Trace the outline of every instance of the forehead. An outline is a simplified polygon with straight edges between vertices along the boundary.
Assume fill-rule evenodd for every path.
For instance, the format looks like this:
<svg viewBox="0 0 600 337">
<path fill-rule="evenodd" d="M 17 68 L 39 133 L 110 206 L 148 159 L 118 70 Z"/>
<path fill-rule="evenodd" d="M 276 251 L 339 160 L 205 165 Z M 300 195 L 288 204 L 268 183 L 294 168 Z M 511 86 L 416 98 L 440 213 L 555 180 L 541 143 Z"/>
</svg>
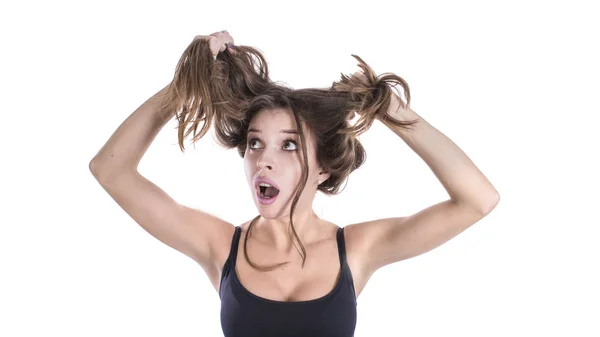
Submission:
<svg viewBox="0 0 600 337">
<path fill-rule="evenodd" d="M 291 135 L 298 132 L 293 114 L 289 109 L 275 108 L 273 109 L 263 109 L 257 112 L 251 119 L 248 129 L 258 130 L 259 134 L 267 134 Z M 305 122 L 302 123 L 303 131 L 307 144 L 311 145 L 314 141 L 314 136 L 309 127 Z"/>
<path fill-rule="evenodd" d="M 270 129 L 275 129 L 277 130 L 285 128 L 286 129 L 297 129 L 294 117 L 291 111 L 287 109 L 277 108 L 271 109 L 263 109 L 259 111 L 253 116 L 249 125 L 249 128 L 259 129 L 268 131 Z"/>
</svg>

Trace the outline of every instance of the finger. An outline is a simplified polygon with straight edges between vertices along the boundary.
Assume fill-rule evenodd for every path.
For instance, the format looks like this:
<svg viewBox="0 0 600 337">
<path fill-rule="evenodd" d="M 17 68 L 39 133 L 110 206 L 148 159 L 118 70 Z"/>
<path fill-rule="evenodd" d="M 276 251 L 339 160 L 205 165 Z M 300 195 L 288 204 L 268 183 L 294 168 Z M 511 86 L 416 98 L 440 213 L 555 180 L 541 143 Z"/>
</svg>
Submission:
<svg viewBox="0 0 600 337">
<path fill-rule="evenodd" d="M 227 50 L 233 55 L 235 55 L 235 49 L 234 51 L 233 47 L 235 44 L 234 40 L 230 35 L 229 37 L 229 42 L 227 44 Z"/>
<path fill-rule="evenodd" d="M 213 50 L 217 50 L 217 52 L 224 52 L 226 48 L 225 44 L 227 41 L 228 40 L 226 35 L 225 35 L 224 31 L 220 31 L 222 32 L 217 32 L 210 34 L 210 35 L 215 37 L 217 40 L 217 45 L 216 43 L 217 48 Z"/>
<path fill-rule="evenodd" d="M 213 36 L 212 35 L 209 41 L 209 47 L 213 56 L 214 59 L 216 59 L 217 54 L 219 51 L 220 47 L 219 42 L 217 37 Z"/>
<path fill-rule="evenodd" d="M 214 50 L 217 50 L 217 54 L 221 52 L 228 50 L 233 54 L 236 52 L 231 48 L 226 45 L 229 44 L 233 45 L 234 41 L 230 34 L 229 34 L 227 30 L 222 31 L 213 33 L 209 35 L 212 39 L 210 40 L 216 40 L 215 44 L 211 44 L 211 49 L 213 52 L 213 56 L 216 60 L 216 55 Z"/>
<path fill-rule="evenodd" d="M 223 53 L 228 48 L 226 44 L 234 44 L 234 41 L 232 37 L 227 30 L 224 30 L 220 32 L 220 38 L 222 38 L 223 44 L 223 46 L 221 50 Z"/>
<path fill-rule="evenodd" d="M 223 52 L 227 49 L 227 45 L 225 44 L 231 43 L 231 39 L 232 40 L 230 36 L 223 34 L 222 35 L 222 43 L 220 51 Z"/>
<path fill-rule="evenodd" d="M 226 43 L 226 47 L 227 53 L 228 51 L 231 55 L 235 55 L 236 52 L 235 51 L 233 48 L 233 45 L 229 43 Z"/>
<path fill-rule="evenodd" d="M 193 40 L 203 39 L 207 39 L 211 36 L 200 35 L 196 35 Z"/>
</svg>

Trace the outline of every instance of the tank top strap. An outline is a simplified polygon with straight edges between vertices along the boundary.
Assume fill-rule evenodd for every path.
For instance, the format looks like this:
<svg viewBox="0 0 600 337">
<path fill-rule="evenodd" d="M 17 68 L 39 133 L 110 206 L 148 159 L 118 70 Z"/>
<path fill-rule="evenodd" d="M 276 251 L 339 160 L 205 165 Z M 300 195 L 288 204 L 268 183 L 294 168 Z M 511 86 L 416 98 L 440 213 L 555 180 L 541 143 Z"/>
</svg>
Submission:
<svg viewBox="0 0 600 337">
<path fill-rule="evenodd" d="M 242 231 L 240 226 L 235 226 L 235 231 L 232 240 L 229 257 L 230 261 L 229 262 L 232 268 L 235 268 L 237 257 L 238 248 L 241 235 L 241 231 Z"/>
<path fill-rule="evenodd" d="M 236 225 L 234 234 L 232 240 L 229 257 L 229 263 L 233 269 L 235 266 L 239 243 L 241 235 L 241 227 Z M 343 266 L 346 262 L 346 252 L 344 234 L 344 227 L 340 227 L 337 231 L 337 244 L 338 248 L 339 260 Z"/>
<path fill-rule="evenodd" d="M 232 272 L 235 273 L 235 266 L 237 257 L 238 243 L 240 238 L 241 228 L 240 226 L 235 226 L 234 234 L 232 238 L 230 250 L 229 255 L 223 266 L 220 282 L 219 293 L 221 299 L 224 289 L 224 284 L 231 276 Z"/>
<path fill-rule="evenodd" d="M 339 258 L 341 263 L 343 266 L 346 262 L 346 251 L 345 246 L 344 231 L 344 227 L 340 227 L 337 231 L 337 239 Z"/>
<path fill-rule="evenodd" d="M 337 231 L 337 235 L 338 249 L 342 270 L 346 276 L 345 281 L 349 286 L 352 290 L 352 294 L 353 302 L 355 306 L 357 305 L 356 298 L 356 293 L 352 273 L 349 266 L 347 262 L 346 249 L 344 233 L 344 227 L 340 227 Z"/>
</svg>

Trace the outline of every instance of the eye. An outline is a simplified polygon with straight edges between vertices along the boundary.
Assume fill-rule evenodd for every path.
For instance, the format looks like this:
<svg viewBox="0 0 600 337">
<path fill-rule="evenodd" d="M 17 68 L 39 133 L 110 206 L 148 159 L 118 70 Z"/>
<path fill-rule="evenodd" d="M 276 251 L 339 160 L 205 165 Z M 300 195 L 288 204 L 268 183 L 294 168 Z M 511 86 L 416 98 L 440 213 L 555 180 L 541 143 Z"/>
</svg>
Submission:
<svg viewBox="0 0 600 337">
<path fill-rule="evenodd" d="M 252 149 L 254 149 L 256 148 L 252 146 L 253 142 L 256 142 L 254 141 L 258 142 L 258 139 L 254 138 L 253 138 L 249 140 L 248 143 L 248 147 Z"/>
<path fill-rule="evenodd" d="M 286 151 L 293 151 L 297 150 L 297 144 L 295 140 L 291 139 L 285 139 L 283 142 L 282 149 Z M 253 150 L 258 149 L 260 149 L 260 147 L 252 145 L 256 142 L 259 143 L 261 142 L 256 138 L 253 138 L 248 141 L 247 146 L 249 148 Z"/>
<path fill-rule="evenodd" d="M 286 148 L 286 146 L 285 146 L 282 148 L 289 151 L 293 151 L 297 150 L 297 146 L 296 141 L 295 141 L 291 139 L 286 139 L 284 142 L 284 144 L 291 144 L 294 146 L 291 148 Z"/>
</svg>

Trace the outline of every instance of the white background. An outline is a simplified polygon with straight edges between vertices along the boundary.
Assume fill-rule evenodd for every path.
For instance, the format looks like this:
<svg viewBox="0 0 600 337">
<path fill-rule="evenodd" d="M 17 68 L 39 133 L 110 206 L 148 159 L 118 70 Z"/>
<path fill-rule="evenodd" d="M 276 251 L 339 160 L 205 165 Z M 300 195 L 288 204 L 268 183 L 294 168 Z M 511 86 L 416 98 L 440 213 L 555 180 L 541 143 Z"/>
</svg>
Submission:
<svg viewBox="0 0 600 337">
<path fill-rule="evenodd" d="M 198 264 L 147 234 L 111 199 L 89 172 L 88 163 L 125 117 L 172 79 L 177 61 L 193 37 L 227 29 L 238 44 L 258 47 L 268 59 L 272 78 L 296 88 L 324 87 L 359 68 L 351 53 L 361 56 L 378 74 L 391 71 L 409 81 L 413 109 L 460 146 L 497 188 L 502 200 L 491 214 L 437 250 L 378 270 L 359 297 L 356 336 L 599 336 L 599 290 L 598 143 L 599 20 L 591 1 L 413 2 L 391 1 L 301 2 L 219 1 L 188 1 L 5 2 L 0 7 L 1 160 L 0 249 L 0 336 L 221 336 L 218 295 Z M 365 165 L 351 175 L 346 191 L 336 197 L 317 196 L 316 213 L 340 226 L 381 217 L 408 215 L 449 197 L 424 162 L 384 125 L 377 122 L 361 139 L 369 157 Z M 177 147 L 174 120 L 161 131 L 140 164 L 139 171 L 181 203 L 199 208 L 239 225 L 256 214 L 237 152 L 220 149 L 209 135 L 182 154 Z"/>
</svg>

